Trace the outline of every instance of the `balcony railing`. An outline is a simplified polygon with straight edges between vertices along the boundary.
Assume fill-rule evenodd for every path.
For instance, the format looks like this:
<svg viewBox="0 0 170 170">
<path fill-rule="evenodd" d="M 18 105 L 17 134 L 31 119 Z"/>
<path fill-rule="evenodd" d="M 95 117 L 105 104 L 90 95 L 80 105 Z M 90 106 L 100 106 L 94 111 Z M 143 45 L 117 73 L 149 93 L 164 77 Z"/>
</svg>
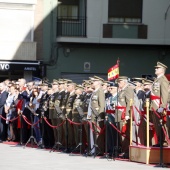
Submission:
<svg viewBox="0 0 170 170">
<path fill-rule="evenodd" d="M 86 18 L 84 17 L 59 17 L 61 18 L 57 18 L 57 36 L 61 36 L 74 37 L 86 37 Z"/>
</svg>

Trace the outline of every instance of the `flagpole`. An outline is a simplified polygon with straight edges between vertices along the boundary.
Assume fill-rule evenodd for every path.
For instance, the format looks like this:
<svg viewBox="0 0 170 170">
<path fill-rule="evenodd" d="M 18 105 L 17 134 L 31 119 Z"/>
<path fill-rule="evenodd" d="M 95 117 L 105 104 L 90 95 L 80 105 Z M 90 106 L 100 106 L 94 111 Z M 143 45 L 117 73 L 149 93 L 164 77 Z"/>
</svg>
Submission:
<svg viewBox="0 0 170 170">
<path fill-rule="evenodd" d="M 108 71 L 108 79 L 109 81 L 113 81 L 113 83 L 115 79 L 116 80 L 119 76 L 119 65 L 120 61 L 118 57 L 116 65 L 112 66 Z M 116 144 L 114 144 L 113 149 L 113 153 L 114 157 L 118 157 L 119 146 L 118 145 L 119 141 L 118 138 L 119 140 L 119 135 L 117 130 L 116 129 L 117 134 L 116 132 L 116 141 L 115 139 Z M 118 108 L 117 110 L 115 106 L 115 113 L 117 117 L 117 120 L 115 120 L 114 125 L 116 122 L 116 126 L 118 130 Z M 116 99 L 117 99 L 116 104 L 118 107 L 118 91 L 119 93 L 118 88 L 117 86 L 117 94 Z"/>
</svg>

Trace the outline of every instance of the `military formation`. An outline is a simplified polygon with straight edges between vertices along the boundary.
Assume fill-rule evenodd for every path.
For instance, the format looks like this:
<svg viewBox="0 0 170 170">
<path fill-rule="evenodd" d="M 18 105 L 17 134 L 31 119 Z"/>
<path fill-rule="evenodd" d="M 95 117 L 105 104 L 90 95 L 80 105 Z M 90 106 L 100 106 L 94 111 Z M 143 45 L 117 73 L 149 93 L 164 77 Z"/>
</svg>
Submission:
<svg viewBox="0 0 170 170">
<path fill-rule="evenodd" d="M 50 148 L 53 150 L 60 150 L 69 153 L 73 151 L 83 153 L 88 156 L 95 155 L 99 155 L 116 156 L 125 158 L 129 158 L 129 151 L 130 121 L 132 118 L 133 124 L 132 132 L 133 134 L 133 145 L 142 145 L 146 146 L 146 99 L 148 99 L 150 104 L 149 108 L 150 136 L 149 142 L 150 146 L 159 147 L 161 143 L 165 147 L 169 145 L 170 120 L 169 121 L 170 103 L 170 84 L 165 75 L 167 66 L 162 63 L 158 62 L 155 68 L 155 73 L 156 77 L 151 79 L 150 77 L 140 78 L 129 78 L 125 76 L 120 76 L 113 82 L 106 81 L 100 77 L 96 76 L 91 77 L 87 80 L 83 80 L 82 84 L 77 84 L 68 79 L 53 79 L 52 83 L 44 79 L 40 84 L 32 81 L 27 82 L 22 78 L 16 81 L 6 80 L 0 83 L 0 125 L 0 142 L 7 141 L 17 141 L 21 144 L 26 144 L 30 136 L 30 131 L 31 127 L 28 123 L 34 124 L 34 129 L 33 134 L 39 148 Z M 162 120 L 165 133 L 160 137 L 160 120 Z"/>
</svg>

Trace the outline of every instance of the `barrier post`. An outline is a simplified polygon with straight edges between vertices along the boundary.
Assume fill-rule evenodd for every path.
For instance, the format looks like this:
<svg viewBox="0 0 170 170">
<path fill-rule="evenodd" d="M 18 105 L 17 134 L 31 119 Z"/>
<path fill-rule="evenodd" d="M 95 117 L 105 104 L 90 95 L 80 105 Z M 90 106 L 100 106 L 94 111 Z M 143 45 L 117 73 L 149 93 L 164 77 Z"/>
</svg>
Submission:
<svg viewBox="0 0 170 170">
<path fill-rule="evenodd" d="M 146 126 L 146 131 L 147 135 L 146 133 L 147 137 L 147 142 L 146 140 L 147 144 L 146 142 L 147 147 L 146 158 L 146 164 L 149 164 L 149 148 L 148 150 L 149 146 L 149 100 L 147 97 L 146 102 L 146 115 L 147 119 L 146 124 L 147 128 Z"/>
<path fill-rule="evenodd" d="M 133 105 L 133 101 L 134 100 L 130 99 L 130 146 L 132 146 L 132 124 L 133 120 L 132 122 L 133 117 L 132 115 L 132 111 L 133 107 L 132 109 Z"/>
</svg>

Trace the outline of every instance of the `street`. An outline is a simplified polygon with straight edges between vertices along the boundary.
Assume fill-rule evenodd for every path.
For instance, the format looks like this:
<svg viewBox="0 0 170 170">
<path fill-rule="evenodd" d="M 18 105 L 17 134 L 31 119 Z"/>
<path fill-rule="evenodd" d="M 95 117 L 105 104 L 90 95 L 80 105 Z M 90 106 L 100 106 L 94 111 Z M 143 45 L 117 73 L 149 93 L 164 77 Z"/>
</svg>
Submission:
<svg viewBox="0 0 170 170">
<path fill-rule="evenodd" d="M 153 169 L 157 169 L 158 170 L 163 168 L 155 168 L 154 165 L 148 165 L 139 163 L 120 160 L 115 160 L 99 159 L 99 157 L 94 158 L 92 157 L 86 157 L 78 155 L 74 156 L 71 156 L 68 154 L 57 152 L 49 152 L 49 150 L 39 149 L 27 147 L 25 149 L 21 146 L 6 144 L 2 143 L 1 145 L 0 143 L 0 169 L 3 170 L 57 170 L 95 170 L 93 169 L 102 170 L 104 169 L 109 170 L 117 169 L 122 170 L 142 170 L 146 169 L 148 170 Z"/>
</svg>

